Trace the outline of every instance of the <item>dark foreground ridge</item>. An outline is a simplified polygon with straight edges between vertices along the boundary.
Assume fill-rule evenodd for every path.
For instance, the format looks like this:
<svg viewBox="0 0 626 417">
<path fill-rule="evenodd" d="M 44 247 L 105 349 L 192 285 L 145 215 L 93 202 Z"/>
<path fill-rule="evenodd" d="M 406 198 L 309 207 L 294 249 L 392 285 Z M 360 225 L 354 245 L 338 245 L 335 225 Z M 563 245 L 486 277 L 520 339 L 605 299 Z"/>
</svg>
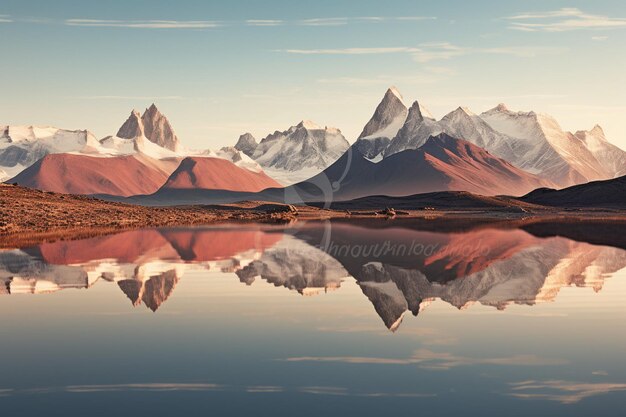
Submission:
<svg viewBox="0 0 626 417">
<path fill-rule="evenodd" d="M 76 237 L 111 232 L 126 229 L 167 226 L 204 225 L 220 222 L 288 222 L 296 220 L 347 219 L 358 221 L 370 221 L 374 218 L 398 221 L 402 219 L 419 219 L 423 221 L 445 220 L 449 221 L 496 222 L 525 221 L 534 219 L 562 222 L 583 222 L 626 223 L 626 177 L 613 180 L 594 182 L 561 190 L 540 189 L 520 198 L 504 196 L 485 197 L 467 192 L 450 191 L 421 194 L 402 197 L 374 196 L 345 201 L 332 202 L 330 206 L 320 203 L 296 206 L 288 204 L 258 200 L 250 200 L 227 204 L 169 206 L 165 207 L 136 205 L 112 201 L 106 201 L 91 197 L 46 192 L 14 185 L 0 184 L 0 247 L 15 247 L 17 242 Z"/>
</svg>

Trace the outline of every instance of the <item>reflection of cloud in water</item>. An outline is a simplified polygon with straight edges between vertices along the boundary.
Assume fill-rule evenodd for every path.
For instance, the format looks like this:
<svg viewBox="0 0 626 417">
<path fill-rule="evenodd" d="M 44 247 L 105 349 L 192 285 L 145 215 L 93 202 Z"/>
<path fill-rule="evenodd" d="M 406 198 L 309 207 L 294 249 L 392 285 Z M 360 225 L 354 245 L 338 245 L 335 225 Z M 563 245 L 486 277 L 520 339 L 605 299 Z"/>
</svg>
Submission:
<svg viewBox="0 0 626 417">
<path fill-rule="evenodd" d="M 436 352 L 426 349 L 420 349 L 415 351 L 411 357 L 405 358 L 390 358 L 347 356 L 315 357 L 311 356 L 286 358 L 285 361 L 292 362 L 319 362 L 361 364 L 394 365 L 404 365 L 415 364 L 422 368 L 437 370 L 445 370 L 460 366 L 483 365 L 514 366 L 553 366 L 566 364 L 567 362 L 561 359 L 555 358 L 544 358 L 534 355 L 515 355 L 507 357 L 487 358 L 482 358 L 459 356 L 446 352 Z"/>
<path fill-rule="evenodd" d="M 536 400 L 546 400 L 559 402 L 565 404 L 573 404 L 589 397 L 616 392 L 626 391 L 626 383 L 603 382 L 591 383 L 560 380 L 537 381 L 531 380 L 511 384 L 511 391 L 508 395 L 518 398 Z"/>
</svg>

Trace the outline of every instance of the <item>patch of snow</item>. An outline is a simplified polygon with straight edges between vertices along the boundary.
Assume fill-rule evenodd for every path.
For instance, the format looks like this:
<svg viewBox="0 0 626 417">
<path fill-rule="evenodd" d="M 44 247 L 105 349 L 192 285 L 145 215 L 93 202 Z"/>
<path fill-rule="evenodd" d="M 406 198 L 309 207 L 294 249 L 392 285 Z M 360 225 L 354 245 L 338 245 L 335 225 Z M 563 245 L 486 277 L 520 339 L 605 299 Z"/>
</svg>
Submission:
<svg viewBox="0 0 626 417">
<path fill-rule="evenodd" d="M 406 115 L 402 114 L 404 115 L 399 115 L 395 118 L 393 120 L 389 125 L 382 129 L 370 135 L 360 138 L 365 140 L 369 139 L 382 138 L 387 138 L 391 139 L 395 137 L 404 124 L 406 119 Z"/>
</svg>

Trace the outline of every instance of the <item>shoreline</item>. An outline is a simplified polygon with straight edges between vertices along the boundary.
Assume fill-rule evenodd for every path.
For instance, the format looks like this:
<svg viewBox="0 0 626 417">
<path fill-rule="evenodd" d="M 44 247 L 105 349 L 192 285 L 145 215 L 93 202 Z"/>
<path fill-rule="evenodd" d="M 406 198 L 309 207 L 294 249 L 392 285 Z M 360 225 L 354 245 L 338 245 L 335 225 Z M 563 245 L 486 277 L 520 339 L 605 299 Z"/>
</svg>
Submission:
<svg viewBox="0 0 626 417">
<path fill-rule="evenodd" d="M 380 225 L 418 223 L 432 229 L 443 229 L 454 224 L 473 226 L 489 223 L 493 226 L 518 227 L 541 223 L 626 224 L 626 212 L 618 210 L 565 210 L 551 209 L 520 211 L 514 207 L 417 209 L 395 210 L 368 208 L 347 210 L 332 210 L 308 206 L 298 206 L 260 201 L 249 201 L 232 204 L 195 206 L 149 207 L 100 200 L 85 196 L 53 193 L 17 186 L 2 184 L 0 188 L 0 248 L 13 248 L 43 242 L 63 239 L 77 239 L 137 229 L 159 227 L 188 227 L 232 223 L 255 223 L 278 224 L 300 221 L 317 221 L 328 220 L 357 222 L 365 222 L 373 226 L 380 221 Z"/>
</svg>

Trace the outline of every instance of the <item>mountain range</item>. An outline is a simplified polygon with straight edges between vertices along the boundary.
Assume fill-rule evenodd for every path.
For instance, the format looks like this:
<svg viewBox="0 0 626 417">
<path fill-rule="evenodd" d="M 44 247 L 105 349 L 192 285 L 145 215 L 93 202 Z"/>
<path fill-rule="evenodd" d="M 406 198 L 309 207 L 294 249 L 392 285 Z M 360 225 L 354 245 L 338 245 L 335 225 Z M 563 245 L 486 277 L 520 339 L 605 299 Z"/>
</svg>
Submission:
<svg viewBox="0 0 626 417">
<path fill-rule="evenodd" d="M 364 154 L 369 159 L 387 157 L 406 150 L 419 148 L 432 136 L 442 132 L 454 137 L 468 141 L 511 163 L 521 169 L 554 182 L 559 188 L 590 181 L 612 178 L 623 175 L 626 167 L 626 152 L 608 142 L 601 127 L 597 126 L 590 130 L 573 133 L 563 131 L 556 120 L 548 115 L 532 112 L 511 112 L 503 103 L 477 116 L 465 107 L 458 107 L 437 122 L 417 100 L 407 109 L 396 89 L 391 88 L 386 93 L 373 116 L 366 126 L 376 127 L 375 131 L 365 130 L 354 146 L 358 149 L 368 148 L 367 142 L 381 145 L 375 147 L 376 151 Z M 387 145 L 382 147 L 381 137 L 388 139 Z"/>
<path fill-rule="evenodd" d="M 285 131 L 277 131 L 267 136 L 257 143 L 254 137 L 249 133 L 240 136 L 235 148 L 255 160 L 270 175 L 285 185 L 304 180 L 318 173 L 330 165 L 346 152 L 350 145 L 338 129 L 330 127 L 322 128 L 309 120 L 301 122 Z"/>
<path fill-rule="evenodd" d="M 127 197 L 139 195 L 154 195 L 151 204 L 175 204 L 177 196 L 185 195 L 188 201 L 211 203 L 213 196 L 221 192 L 244 193 L 260 193 L 256 199 L 266 198 L 275 200 L 277 195 L 294 195 L 303 201 L 340 200 L 376 195 L 398 196 L 441 191 L 464 191 L 489 196 L 503 194 L 521 196 L 540 188 L 557 189 L 594 181 L 615 178 L 626 174 L 626 152 L 608 142 L 601 127 L 595 126 L 589 131 L 565 132 L 551 116 L 531 112 L 512 112 L 503 103 L 478 115 L 461 106 L 437 121 L 417 100 L 408 108 L 399 91 L 393 87 L 388 89 L 356 141 L 351 146 L 339 129 L 319 126 L 310 121 L 303 121 L 283 131 L 276 131 L 257 141 L 249 132 L 240 136 L 235 146 L 214 150 L 192 150 L 184 147 L 169 121 L 153 104 L 142 113 L 133 110 L 114 136 L 108 136 L 99 140 L 87 130 L 72 131 L 49 127 L 17 126 L 0 126 L 0 172 L 8 181 L 47 191 Z"/>
</svg>

